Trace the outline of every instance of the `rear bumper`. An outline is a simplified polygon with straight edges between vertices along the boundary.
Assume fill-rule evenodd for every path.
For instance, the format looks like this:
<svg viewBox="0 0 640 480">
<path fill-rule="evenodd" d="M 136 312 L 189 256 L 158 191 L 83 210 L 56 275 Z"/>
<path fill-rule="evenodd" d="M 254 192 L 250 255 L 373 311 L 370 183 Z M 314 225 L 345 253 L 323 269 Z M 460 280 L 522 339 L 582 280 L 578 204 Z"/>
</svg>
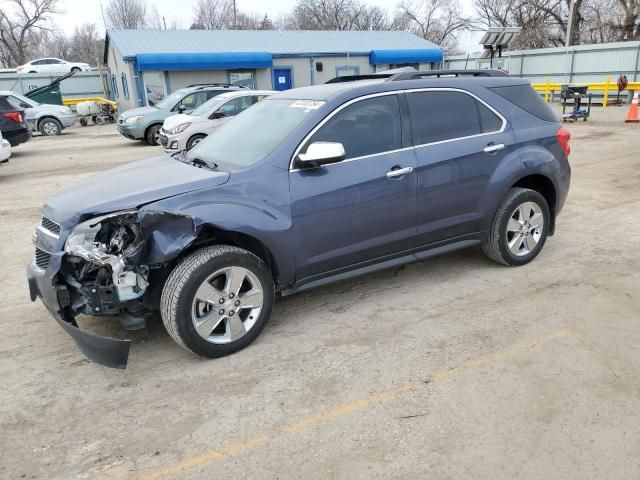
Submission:
<svg viewBox="0 0 640 480">
<path fill-rule="evenodd" d="M 22 143 L 24 143 L 30 140 L 32 134 L 30 129 L 26 127 L 11 131 L 3 131 L 4 138 L 8 141 L 10 145 L 14 147 Z"/>
<path fill-rule="evenodd" d="M 68 302 L 69 292 L 65 286 L 55 284 L 54 280 L 62 258 L 62 253 L 52 254 L 48 269 L 44 271 L 35 266 L 33 262 L 27 266 L 27 276 L 31 300 L 35 301 L 39 297 L 49 312 L 63 329 L 74 339 L 79 350 L 91 361 L 107 367 L 125 369 L 127 364 L 131 341 L 102 336 L 86 331 L 81 330 L 73 318 L 65 313 L 61 305 Z"/>
</svg>

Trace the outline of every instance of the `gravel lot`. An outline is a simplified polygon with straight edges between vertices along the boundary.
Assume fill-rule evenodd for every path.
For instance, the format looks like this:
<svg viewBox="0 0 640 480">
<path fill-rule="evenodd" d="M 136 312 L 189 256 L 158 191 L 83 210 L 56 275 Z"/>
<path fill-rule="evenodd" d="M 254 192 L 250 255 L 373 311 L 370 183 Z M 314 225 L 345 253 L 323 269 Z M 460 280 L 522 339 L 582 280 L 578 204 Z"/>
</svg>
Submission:
<svg viewBox="0 0 640 480">
<path fill-rule="evenodd" d="M 573 185 L 556 231 L 537 260 L 522 268 L 506 268 L 486 260 L 479 250 L 463 251 L 280 300 L 263 335 L 245 351 L 219 360 L 199 360 L 174 344 L 159 324 L 136 336 L 127 370 L 112 370 L 87 362 L 39 302 L 30 303 L 24 270 L 32 255 L 31 232 L 39 220 L 41 204 L 61 186 L 108 168 L 158 153 L 158 149 L 123 139 L 112 126 L 72 128 L 55 138 L 37 138 L 15 149 L 10 164 L 0 165 L 0 317 L 4 326 L 0 341 L 0 478 L 77 479 L 92 478 L 285 479 L 369 478 L 498 479 L 640 479 L 640 160 L 640 126 L 624 124 L 625 108 L 594 109 L 590 122 L 571 124 Z M 123 334 L 117 327 L 88 319 L 81 323 L 102 332 Z"/>
</svg>

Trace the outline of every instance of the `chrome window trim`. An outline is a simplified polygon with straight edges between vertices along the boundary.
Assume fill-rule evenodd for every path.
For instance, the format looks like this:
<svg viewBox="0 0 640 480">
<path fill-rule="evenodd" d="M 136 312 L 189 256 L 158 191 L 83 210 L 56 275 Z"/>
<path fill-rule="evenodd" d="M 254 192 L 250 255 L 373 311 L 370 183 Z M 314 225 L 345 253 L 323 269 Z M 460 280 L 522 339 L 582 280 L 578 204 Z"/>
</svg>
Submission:
<svg viewBox="0 0 640 480">
<path fill-rule="evenodd" d="M 498 130 L 492 131 L 469 136 L 457 137 L 440 141 L 414 145 L 413 146 L 356 157 L 351 158 L 325 166 L 337 165 L 357 160 L 365 159 L 380 155 L 393 153 L 456 141 L 502 133 L 506 130 L 507 122 L 506 118 L 498 111 L 473 93 L 463 89 L 450 87 L 425 87 L 427 88 L 405 89 L 373 93 L 352 99 L 336 108 L 328 115 L 306 135 L 296 148 L 290 161 L 289 172 L 297 172 L 302 170 L 294 167 L 295 160 L 303 146 L 319 129 L 335 115 L 343 109 L 359 101 L 382 96 L 435 91 L 444 91 L 459 92 L 470 96 L 483 105 L 499 117 L 502 121 L 502 127 Z"/>
</svg>

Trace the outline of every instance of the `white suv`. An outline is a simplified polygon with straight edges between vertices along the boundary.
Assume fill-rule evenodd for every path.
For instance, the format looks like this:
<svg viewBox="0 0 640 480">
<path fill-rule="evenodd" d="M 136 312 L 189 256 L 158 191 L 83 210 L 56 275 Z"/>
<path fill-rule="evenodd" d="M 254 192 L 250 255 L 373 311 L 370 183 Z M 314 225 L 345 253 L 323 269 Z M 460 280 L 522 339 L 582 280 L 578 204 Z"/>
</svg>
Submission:
<svg viewBox="0 0 640 480">
<path fill-rule="evenodd" d="M 188 114 L 178 114 L 166 118 L 159 134 L 159 141 L 165 152 L 174 152 L 191 148 L 234 116 L 270 95 L 277 92 L 269 90 L 242 90 L 224 93 L 209 100 Z"/>
</svg>

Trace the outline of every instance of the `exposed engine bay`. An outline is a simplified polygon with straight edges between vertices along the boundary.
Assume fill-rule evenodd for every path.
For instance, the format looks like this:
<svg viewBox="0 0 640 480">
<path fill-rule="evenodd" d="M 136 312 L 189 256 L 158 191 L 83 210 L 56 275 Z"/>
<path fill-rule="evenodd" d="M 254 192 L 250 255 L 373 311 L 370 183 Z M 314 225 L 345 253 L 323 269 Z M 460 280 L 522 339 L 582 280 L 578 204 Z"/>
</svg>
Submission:
<svg viewBox="0 0 640 480">
<path fill-rule="evenodd" d="M 80 313 L 92 315 L 116 315 L 124 312 L 135 316 L 142 315 L 148 308 L 142 299 L 148 286 L 149 268 L 138 264 L 144 243 L 138 220 L 137 212 L 126 212 L 113 216 L 99 217 L 79 224 L 68 237 L 65 247 L 65 254 L 58 277 L 69 287 L 69 308 L 76 314 Z M 145 325 L 142 316 L 136 324 Z"/>
</svg>

